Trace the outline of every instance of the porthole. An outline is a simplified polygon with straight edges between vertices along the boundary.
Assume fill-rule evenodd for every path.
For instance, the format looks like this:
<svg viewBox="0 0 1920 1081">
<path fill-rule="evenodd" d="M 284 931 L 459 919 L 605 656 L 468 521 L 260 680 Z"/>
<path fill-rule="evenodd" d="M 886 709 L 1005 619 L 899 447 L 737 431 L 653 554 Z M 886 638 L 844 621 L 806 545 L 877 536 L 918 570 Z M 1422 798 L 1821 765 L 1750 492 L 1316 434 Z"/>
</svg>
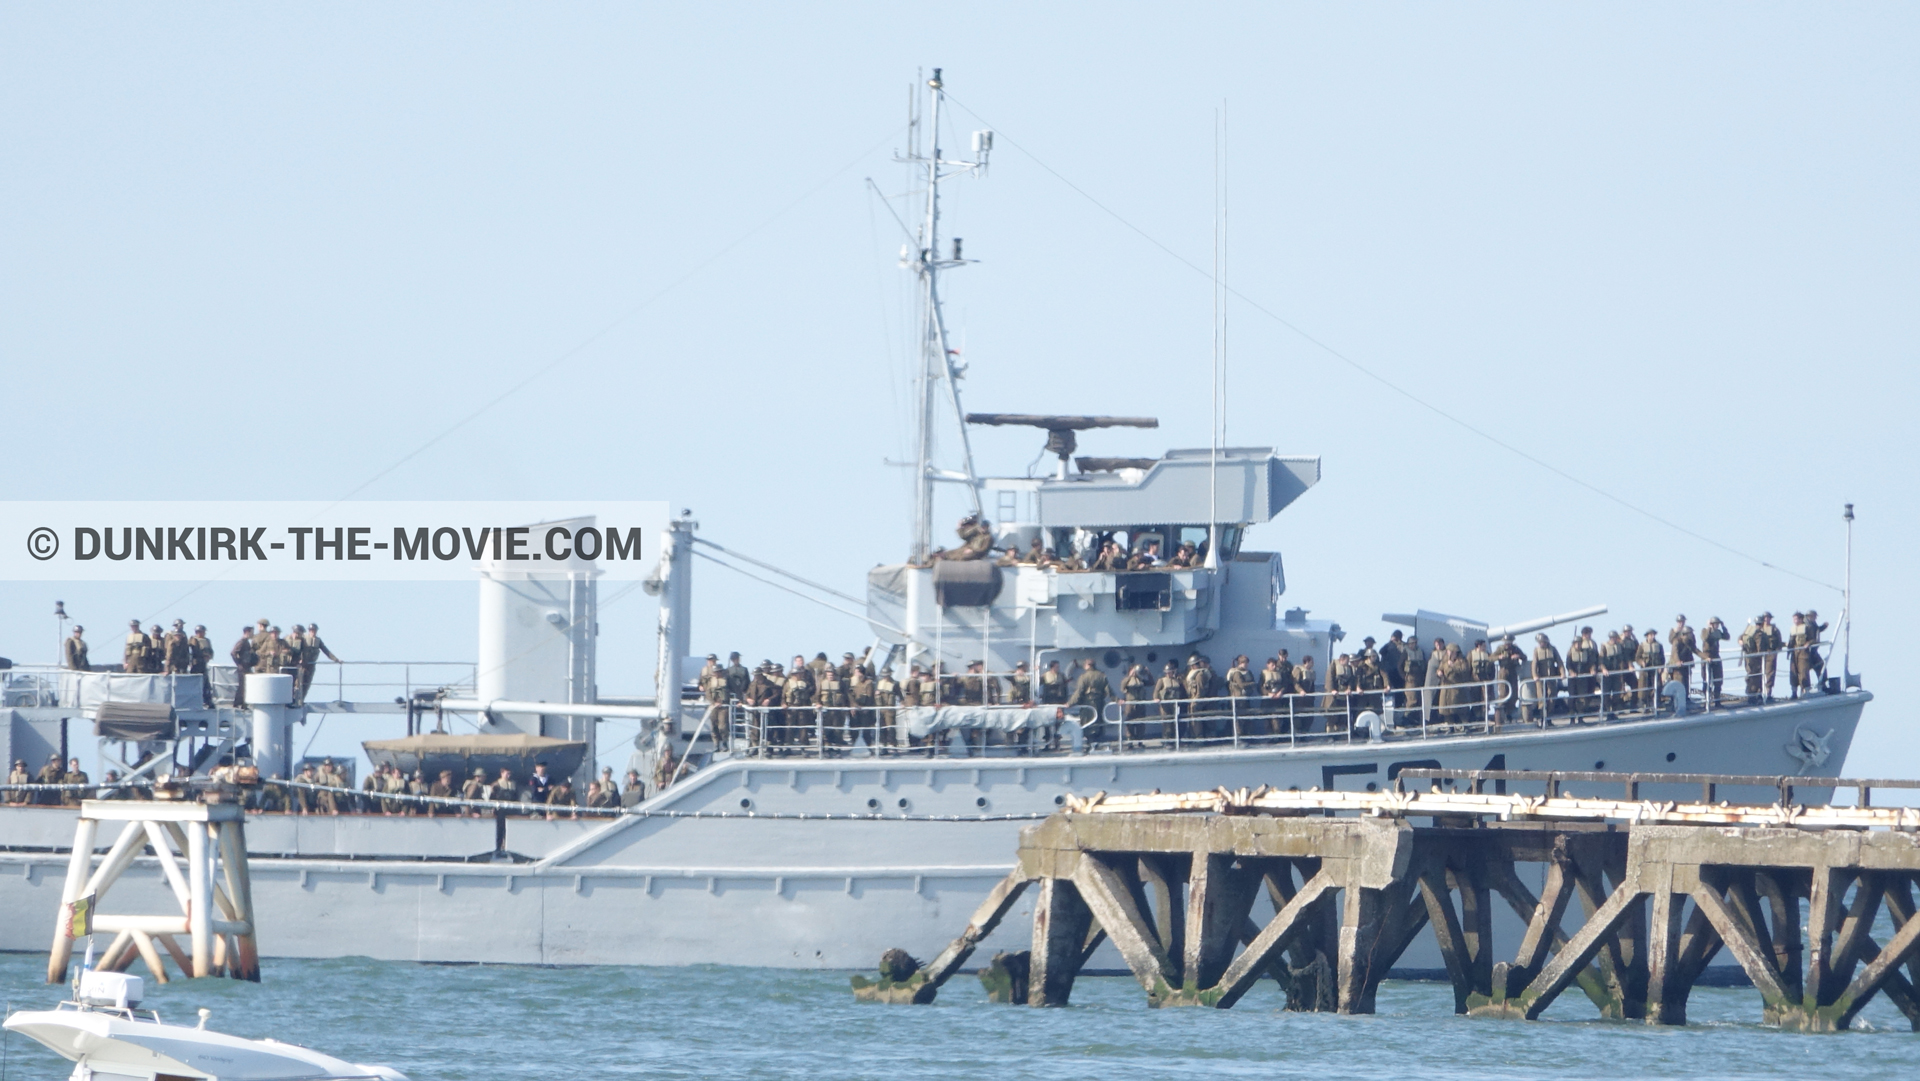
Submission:
<svg viewBox="0 0 1920 1081">
<path fill-rule="evenodd" d="M 1606 764 L 1604 760 L 1599 760 L 1594 763 L 1593 769 L 1596 771 L 1600 771 L 1604 770 Z"/>
<path fill-rule="evenodd" d="M 1374 792 L 1377 791 L 1377 783 L 1373 782 L 1368 782 L 1365 789 L 1370 792 Z"/>
<path fill-rule="evenodd" d="M 909 800 L 905 798 L 901 798 L 897 800 L 897 808 L 904 810 L 909 808 L 910 804 Z"/>
<path fill-rule="evenodd" d="M 977 797 L 975 801 L 976 807 L 984 809 L 988 804 L 988 800 L 984 797 Z"/>
<path fill-rule="evenodd" d="M 743 809 L 751 809 L 753 805 L 751 799 L 747 798 L 742 798 L 739 802 L 739 806 Z"/>
<path fill-rule="evenodd" d="M 1056 806 L 1060 806 L 1064 805 L 1066 796 L 1057 794 L 1053 799 L 1053 801 Z"/>
<path fill-rule="evenodd" d="M 1119 653 L 1114 650 L 1107 650 L 1103 656 L 1102 660 L 1105 667 L 1109 668 L 1113 668 L 1119 665 L 1121 658 Z"/>
<path fill-rule="evenodd" d="M 1672 752 L 1668 752 L 1665 757 L 1666 761 L 1670 763 L 1674 762 L 1676 759 L 1676 754 Z"/>
<path fill-rule="evenodd" d="M 867 807 L 871 810 L 879 809 L 880 801 L 876 798 L 869 798 L 866 802 Z"/>
<path fill-rule="evenodd" d="M 1158 659 L 1157 652 L 1153 651 L 1149 651 L 1146 656 L 1147 663 L 1150 664 L 1156 663 Z"/>
</svg>

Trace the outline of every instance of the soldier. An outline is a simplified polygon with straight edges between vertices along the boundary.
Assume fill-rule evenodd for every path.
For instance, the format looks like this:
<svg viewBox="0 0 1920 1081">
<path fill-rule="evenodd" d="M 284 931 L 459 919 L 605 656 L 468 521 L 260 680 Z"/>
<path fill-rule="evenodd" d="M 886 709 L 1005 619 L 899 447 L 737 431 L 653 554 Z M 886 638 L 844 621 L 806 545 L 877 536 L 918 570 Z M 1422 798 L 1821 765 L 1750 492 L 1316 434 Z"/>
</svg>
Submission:
<svg viewBox="0 0 1920 1081">
<path fill-rule="evenodd" d="M 271 665 L 262 665 L 269 673 L 282 674 L 289 674 L 289 669 L 294 668 L 292 649 L 283 637 L 279 627 L 273 625 L 269 630 L 269 646 L 271 653 Z"/>
<path fill-rule="evenodd" d="M 1326 693 L 1320 707 L 1330 715 L 1330 725 L 1332 724 L 1331 715 L 1337 713 L 1342 730 L 1350 717 L 1348 693 L 1353 687 L 1353 677 L 1352 660 L 1350 654 L 1340 654 L 1335 657 L 1326 678 Z"/>
<path fill-rule="evenodd" d="M 347 786 L 344 774 L 336 770 L 333 760 L 329 757 L 323 760 L 316 774 L 318 784 L 332 788 L 343 788 Z M 334 816 L 339 814 L 336 792 L 324 791 L 315 792 L 315 806 L 319 812 Z"/>
<path fill-rule="evenodd" d="M 873 703 L 878 739 L 889 744 L 896 742 L 897 709 L 902 697 L 902 686 L 894 679 L 891 669 L 882 669 L 873 685 Z"/>
<path fill-rule="evenodd" d="M 1359 658 L 1354 676 L 1356 692 L 1354 703 L 1356 715 L 1360 712 L 1371 710 L 1377 714 L 1382 711 L 1388 684 L 1384 673 L 1376 657 L 1370 654 L 1364 654 Z"/>
<path fill-rule="evenodd" d="M 782 704 L 785 727 L 786 743 L 803 744 L 810 742 L 808 731 L 813 725 L 815 720 L 811 707 L 814 700 L 814 686 L 804 665 L 797 662 L 782 686 Z M 663 755 L 671 753 L 663 750 Z"/>
<path fill-rule="evenodd" d="M 856 744 L 864 737 L 869 747 L 877 747 L 879 734 L 875 724 L 876 685 L 864 666 L 853 665 L 847 687 L 851 709 L 850 722 L 852 730 L 851 739 Z"/>
<path fill-rule="evenodd" d="M 173 630 L 169 630 L 159 646 L 159 670 L 170 676 L 183 676 L 194 659 L 190 650 L 186 645 L 186 620 L 173 620 Z"/>
<path fill-rule="evenodd" d="M 1806 613 L 1807 639 L 1807 652 L 1810 671 L 1820 680 L 1824 679 L 1824 661 L 1819 648 L 1824 630 L 1828 629 L 1828 624 L 1818 622 L 1817 611 L 1809 608 Z"/>
<path fill-rule="evenodd" d="M 285 653 L 281 664 L 293 675 L 292 704 L 301 704 L 301 668 L 300 659 L 305 646 L 305 625 L 295 624 L 291 632 L 281 641 Z"/>
<path fill-rule="evenodd" d="M 1621 629 L 1620 634 L 1621 667 L 1619 676 L 1623 701 L 1623 708 L 1628 708 L 1637 695 L 1638 682 L 1633 666 L 1639 639 L 1630 623 Z"/>
<path fill-rule="evenodd" d="M 1518 702 L 1523 670 L 1527 667 L 1527 656 L 1517 647 L 1514 635 L 1508 634 L 1503 637 L 1492 658 L 1497 678 L 1503 686 L 1498 687 L 1499 713 L 1503 720 L 1513 716 Z"/>
<path fill-rule="evenodd" d="M 1439 674 L 1441 687 L 1439 698 L 1440 713 L 1447 725 L 1463 725 L 1469 720 L 1470 706 L 1466 684 L 1471 681 L 1471 667 L 1463 655 L 1457 643 L 1448 643 L 1441 661 Z"/>
<path fill-rule="evenodd" d="M 229 652 L 234 665 L 236 683 L 233 703 L 236 708 L 245 708 L 245 678 L 258 662 L 258 656 L 254 646 L 250 627 L 244 627 L 241 636 Z"/>
<path fill-rule="evenodd" d="M 1394 630 L 1385 644 L 1379 648 L 1379 663 L 1390 689 L 1394 692 L 1398 702 L 1398 692 L 1405 687 L 1405 648 L 1402 631 Z"/>
<path fill-rule="evenodd" d="M 1356 665 L 1363 660 L 1372 660 L 1378 663 L 1379 659 L 1379 654 L 1375 647 L 1375 638 L 1367 636 L 1363 638 L 1362 648 L 1353 654 L 1353 659 Z"/>
<path fill-rule="evenodd" d="M 1161 717 L 1170 720 L 1177 730 L 1181 711 L 1178 704 L 1186 697 L 1185 683 L 1180 679 L 1178 665 L 1172 661 L 1168 661 L 1159 680 L 1155 683 L 1152 694 L 1154 699 L 1160 703 L 1159 710 Z M 1164 735 L 1165 721 L 1162 728 Z"/>
<path fill-rule="evenodd" d="M 202 676 L 203 704 L 210 708 L 212 703 L 211 681 L 208 669 L 214 654 L 213 644 L 206 634 L 206 626 L 197 624 L 187 642 L 189 653 L 188 673 Z"/>
<path fill-rule="evenodd" d="M 499 802 L 520 802 L 521 794 L 510 769 L 502 766 L 494 783 L 486 789 L 485 798 L 490 801 Z M 670 745 L 662 750 L 662 757 L 671 760 Z"/>
<path fill-rule="evenodd" d="M 471 776 L 460 786 L 459 795 L 462 800 L 477 802 L 484 800 L 486 796 L 486 774 L 484 768 L 476 767 Z M 478 809 L 470 806 L 464 806 L 459 809 L 460 817 L 479 817 L 480 813 Z"/>
<path fill-rule="evenodd" d="M 816 670 L 813 704 L 816 708 L 823 741 L 836 744 L 844 744 L 848 738 L 850 698 L 847 686 L 836 669 L 829 664 Z"/>
<path fill-rule="evenodd" d="M 1777 674 L 1778 651 L 1784 647 L 1784 641 L 1779 629 L 1775 626 L 1770 612 L 1763 612 L 1760 621 L 1760 633 L 1757 640 L 1760 648 L 1766 701 L 1770 702 L 1774 700 L 1773 690 Z"/>
<path fill-rule="evenodd" d="M 730 653 L 728 664 L 725 669 L 728 696 L 732 699 L 745 700 L 747 688 L 752 683 L 752 674 L 741 662 L 741 655 L 736 651 Z M 609 766 L 603 787 L 608 787 L 617 794 L 617 785 L 613 785 Z"/>
<path fill-rule="evenodd" d="M 1041 538 L 1037 536 L 1032 539 L 1028 549 L 1020 559 L 1023 565 L 1042 566 L 1048 561 L 1049 553 L 1043 546 Z"/>
<path fill-rule="evenodd" d="M 77 757 L 70 759 L 66 770 L 62 775 L 58 783 L 65 785 L 81 786 L 90 785 L 90 777 L 82 770 L 80 761 Z M 78 807 L 83 799 L 91 798 L 91 794 L 84 788 L 71 788 L 61 791 L 61 804 L 65 806 Z"/>
<path fill-rule="evenodd" d="M 985 521 L 977 514 L 968 514 L 959 521 L 956 531 L 962 543 L 957 550 L 938 550 L 931 555 L 931 560 L 967 561 L 985 558 L 992 550 L 993 535 L 990 522 Z"/>
<path fill-rule="evenodd" d="M 1058 660 L 1051 660 L 1039 676 L 1039 704 L 1044 705 L 1064 705 L 1067 701 L 1069 693 L 1068 682 Z"/>
<path fill-rule="evenodd" d="M 1496 677 L 1492 656 L 1485 639 L 1476 639 L 1467 658 L 1472 685 L 1467 690 L 1468 701 L 1476 705 L 1483 705 L 1491 700 L 1491 685 Z M 1490 718 L 1492 713 L 1484 709 L 1478 711 L 1481 717 Z"/>
<path fill-rule="evenodd" d="M 295 702 L 301 704 L 305 702 L 316 672 L 318 660 L 323 656 L 337 664 L 341 661 L 333 654 L 320 637 L 317 624 L 308 624 L 304 636 L 296 654 L 289 659 L 298 666 Z"/>
<path fill-rule="evenodd" d="M 1592 626 L 1583 626 L 1579 634 L 1570 645 L 1565 655 L 1565 666 L 1569 674 L 1568 685 L 1571 709 L 1576 717 L 1588 707 L 1599 713 L 1599 704 L 1595 696 L 1596 676 L 1600 663 L 1600 650 L 1593 638 Z"/>
<path fill-rule="evenodd" d="M 288 808 L 290 813 L 305 815 L 311 812 L 313 805 L 313 793 L 310 788 L 298 787 L 290 787 L 288 797 Z M 314 766 L 310 763 L 305 765 L 299 770 L 294 779 L 295 785 L 318 785 L 318 778 Z"/>
<path fill-rule="evenodd" d="M 1601 682 L 1601 712 L 1602 718 L 1621 707 L 1622 682 L 1619 672 L 1630 663 L 1630 653 L 1623 654 L 1619 631 L 1610 631 L 1606 641 L 1599 646 L 1599 663 L 1602 671 Z"/>
<path fill-rule="evenodd" d="M 1126 704 L 1122 706 L 1120 738 L 1124 744 L 1130 727 L 1135 739 L 1148 739 L 1159 738 L 1159 724 L 1145 725 L 1140 724 L 1146 715 L 1146 707 L 1141 704 L 1151 700 L 1153 691 L 1153 677 L 1149 669 L 1142 663 L 1131 663 L 1128 668 L 1121 683 L 1121 697 Z"/>
<path fill-rule="evenodd" d="M 1560 684 L 1558 677 L 1562 674 L 1562 658 L 1545 633 L 1538 633 L 1536 637 L 1536 646 L 1532 656 L 1531 671 L 1534 698 L 1533 709 L 1539 710 L 1542 726 L 1550 725 L 1555 700 L 1559 694 Z M 1531 720 L 1530 713 L 1523 711 L 1523 720 Z"/>
<path fill-rule="evenodd" d="M 1025 707 L 1032 705 L 1032 678 L 1026 661 L 1018 661 L 1008 679 L 1009 688 L 1007 701 L 1013 705 Z"/>
<path fill-rule="evenodd" d="M 64 666 L 70 670 L 86 672 L 90 670 L 87 644 L 83 638 L 84 627 L 76 624 L 71 635 L 63 644 Z"/>
<path fill-rule="evenodd" d="M 1425 685 L 1428 659 L 1415 634 L 1407 638 L 1403 652 L 1401 685 L 1403 689 L 1401 708 L 1411 708 L 1414 694 Z"/>
<path fill-rule="evenodd" d="M 1691 686 L 1692 665 L 1698 650 L 1697 639 L 1684 614 L 1676 616 L 1676 625 L 1669 631 L 1668 638 L 1670 662 L 1674 666 L 1673 677 L 1679 681 L 1684 689 Z"/>
<path fill-rule="evenodd" d="M 153 624 L 148 634 L 148 646 L 145 656 L 144 672 L 148 674 L 161 674 L 164 669 L 166 649 L 165 644 L 165 632 L 159 624 Z"/>
<path fill-rule="evenodd" d="M 1296 694 L 1313 695 L 1318 687 L 1314 656 L 1307 653 L 1293 671 L 1293 680 Z M 1424 657 L 1421 670 L 1424 674 Z"/>
<path fill-rule="evenodd" d="M 1281 699 L 1295 692 L 1292 668 L 1287 651 L 1283 649 L 1266 663 L 1261 673 L 1260 688 L 1262 697 L 1269 700 L 1274 707 L 1279 707 Z"/>
<path fill-rule="evenodd" d="M 1806 642 L 1806 628 L 1804 612 L 1797 611 L 1792 614 L 1792 622 L 1786 638 L 1789 657 L 1789 672 L 1790 698 L 1797 699 L 1808 690 L 1810 672 L 1805 663 L 1807 653 Z"/>
<path fill-rule="evenodd" d="M 439 799 L 452 799 L 455 793 L 454 775 L 451 769 L 440 771 L 437 778 L 428 789 L 427 795 Z M 427 815 L 431 817 L 451 816 L 454 812 L 448 804 L 430 803 L 427 807 Z"/>
<path fill-rule="evenodd" d="M 142 632 L 139 620 L 130 620 L 123 652 L 122 672 L 133 674 L 146 671 L 148 653 L 153 646 L 147 635 Z"/>
<path fill-rule="evenodd" d="M 1759 703 L 1761 692 L 1760 617 L 1751 617 L 1739 636 L 1738 641 L 1742 651 L 1742 661 L 1746 676 L 1745 683 L 1745 704 L 1751 705 Z"/>
<path fill-rule="evenodd" d="M 767 658 L 754 672 L 744 697 L 749 712 L 747 729 L 749 742 L 755 746 L 768 746 L 778 742 L 782 734 L 779 716 L 783 680 L 775 678 L 779 667 Z"/>
<path fill-rule="evenodd" d="M 1656 631 L 1650 628 L 1645 634 L 1635 654 L 1635 661 L 1638 672 L 1640 685 L 1639 698 L 1642 709 L 1656 710 L 1666 662 L 1665 651 L 1660 642 Z"/>
<path fill-rule="evenodd" d="M 702 670 L 697 685 L 706 703 L 705 721 L 714 740 L 716 750 L 726 748 L 731 725 L 726 708 L 730 696 L 726 668 L 718 663 L 717 655 L 709 654 L 707 664 Z"/>
<path fill-rule="evenodd" d="M 1089 732 L 1097 732 L 1104 719 L 1103 711 L 1105 706 L 1112 696 L 1111 684 L 1105 674 L 1098 669 L 1096 660 L 1088 658 L 1084 661 L 1082 674 L 1075 680 L 1071 693 L 1065 705 L 1069 710 L 1083 705 L 1091 710 L 1091 716 L 1082 724 Z"/>
<path fill-rule="evenodd" d="M 1250 658 L 1245 654 L 1239 654 L 1234 659 L 1224 679 L 1230 722 L 1234 729 L 1233 735 L 1258 735 L 1264 733 L 1264 726 L 1259 723 L 1259 710 L 1254 706 L 1259 696 L 1259 678 L 1250 666 Z"/>
<path fill-rule="evenodd" d="M 37 772 L 34 779 L 35 783 L 43 785 L 60 785 L 65 773 L 59 754 L 56 753 L 49 756 L 47 763 Z M 41 806 L 55 805 L 61 802 L 60 792 L 48 790 L 35 792 L 33 803 Z"/>
<path fill-rule="evenodd" d="M 19 787 L 33 783 L 33 775 L 28 769 L 25 759 L 15 759 L 8 775 L 7 784 L 11 786 L 5 797 L 5 804 L 12 806 L 27 805 L 33 794 Z"/>
<path fill-rule="evenodd" d="M 1718 705 L 1721 694 L 1724 676 L 1720 643 L 1731 638 L 1730 632 L 1718 616 L 1711 618 L 1700 636 L 1699 652 L 1703 660 L 1702 669 L 1703 690 L 1707 693 L 1707 704 L 1710 709 Z"/>
<path fill-rule="evenodd" d="M 267 644 L 272 636 L 270 632 L 270 622 L 267 618 L 261 617 L 252 632 L 254 650 L 257 655 L 265 653 Z"/>
</svg>

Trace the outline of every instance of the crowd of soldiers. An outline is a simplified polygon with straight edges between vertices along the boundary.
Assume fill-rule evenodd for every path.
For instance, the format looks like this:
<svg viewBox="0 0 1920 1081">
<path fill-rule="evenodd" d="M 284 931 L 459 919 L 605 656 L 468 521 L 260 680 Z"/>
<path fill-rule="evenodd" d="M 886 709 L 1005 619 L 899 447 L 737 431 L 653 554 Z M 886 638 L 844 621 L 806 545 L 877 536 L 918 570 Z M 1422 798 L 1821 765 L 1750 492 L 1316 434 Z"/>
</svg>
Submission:
<svg viewBox="0 0 1920 1081">
<path fill-rule="evenodd" d="M 37 772 L 30 772 L 25 759 L 15 759 L 8 775 L 4 803 L 8 805 L 77 806 L 83 798 L 95 798 L 84 788 L 53 789 L 49 788 L 35 790 L 22 787 L 32 785 L 59 786 L 85 786 L 93 783 L 77 758 L 71 758 L 63 765 L 60 755 L 55 752 Z M 109 771 L 107 784 L 118 782 L 117 773 Z"/>
<path fill-rule="evenodd" d="M 295 625 L 291 634 L 283 638 L 281 629 L 262 617 L 254 626 L 245 626 L 229 654 L 237 674 L 232 706 L 245 707 L 244 676 L 251 673 L 284 673 L 294 677 L 294 704 L 304 704 L 320 658 L 339 661 L 319 635 L 318 624 Z M 167 675 L 196 674 L 205 677 L 216 651 L 204 625 L 196 625 L 189 634 L 183 620 L 175 619 L 169 632 L 156 623 L 144 632 L 139 620 L 130 620 L 121 665 L 108 671 Z M 94 671 L 82 625 L 75 625 L 63 648 L 63 665 L 71 671 Z M 205 689 L 206 705 L 213 705 L 210 683 Z"/>
<path fill-rule="evenodd" d="M 1162 554 L 1159 540 L 1148 540 L 1132 552 L 1115 538 L 1115 532 L 1094 535 L 1086 546 L 1087 557 L 1072 551 L 1063 557 L 1036 536 L 1024 552 L 1012 547 L 1005 548 L 996 563 L 1003 567 L 1027 565 L 1058 571 L 1129 571 L 1190 568 L 1205 565 L 1209 542 L 1184 542 L 1176 545 L 1171 553 Z M 956 531 L 961 541 L 959 548 L 937 549 L 928 556 L 930 561 L 966 561 L 989 558 L 994 551 L 992 525 L 975 513 L 961 519 Z"/>
<path fill-rule="evenodd" d="M 548 808 L 543 815 L 549 820 L 578 816 L 578 808 L 614 809 L 635 804 L 642 798 L 636 775 L 629 770 L 626 783 L 632 795 L 625 799 L 610 767 L 603 767 L 599 778 L 590 780 L 584 795 L 577 795 L 570 779 L 550 776 L 546 762 L 537 762 L 523 784 L 510 768 L 502 767 L 493 776 L 479 766 L 463 781 L 450 769 L 441 769 L 432 779 L 422 767 L 407 772 L 392 764 L 376 766 L 355 793 L 342 765 L 327 757 L 317 764 L 309 762 L 297 773 L 294 785 L 264 784 L 255 800 L 255 809 L 265 812 L 332 815 L 351 814 L 440 817 L 492 817 L 493 810 L 471 804 L 490 802 L 532 804 Z M 522 809 L 513 813 L 538 815 L 543 812 Z"/>
<path fill-rule="evenodd" d="M 902 745 L 894 724 L 899 708 L 922 706 L 1054 706 L 1077 715 L 1091 738 L 1159 739 L 1177 719 L 1188 738 L 1285 735 L 1308 718 L 1324 718 L 1320 731 L 1343 731 L 1363 712 L 1417 712 L 1421 722 L 1453 725 L 1485 720 L 1548 723 L 1556 716 L 1586 717 L 1655 710 L 1669 683 L 1692 693 L 1696 666 L 1699 692 L 1711 707 L 1774 701 L 1781 655 L 1786 654 L 1791 697 L 1810 694 L 1824 676 L 1822 634 L 1827 626 L 1812 610 L 1794 613 L 1791 631 L 1784 636 L 1768 612 L 1754 617 L 1738 637 L 1745 694 L 1727 695 L 1723 644 L 1736 638 L 1717 616 L 1697 632 L 1681 614 L 1665 636 L 1627 626 L 1599 637 L 1592 626 L 1581 627 L 1563 653 L 1543 631 L 1528 654 L 1511 635 L 1466 646 L 1435 637 L 1429 648 L 1399 629 L 1382 644 L 1367 636 L 1359 650 L 1336 655 L 1323 674 L 1310 654 L 1295 661 L 1282 649 L 1256 670 L 1248 655 L 1236 656 L 1223 674 L 1198 651 L 1155 670 L 1129 660 L 1117 688 L 1091 657 L 1072 672 L 1053 659 L 1035 674 L 1021 661 L 1008 673 L 988 673 L 977 660 L 957 674 L 913 663 L 902 678 L 867 654 L 844 653 L 837 664 L 823 652 L 747 668 L 735 652 L 724 662 L 710 653 L 696 683 L 710 709 L 701 722 L 721 750 L 738 738 L 756 747 Z M 1120 731 L 1107 732 L 1108 703 L 1119 704 Z M 745 706 L 735 725 L 727 707 Z"/>
</svg>

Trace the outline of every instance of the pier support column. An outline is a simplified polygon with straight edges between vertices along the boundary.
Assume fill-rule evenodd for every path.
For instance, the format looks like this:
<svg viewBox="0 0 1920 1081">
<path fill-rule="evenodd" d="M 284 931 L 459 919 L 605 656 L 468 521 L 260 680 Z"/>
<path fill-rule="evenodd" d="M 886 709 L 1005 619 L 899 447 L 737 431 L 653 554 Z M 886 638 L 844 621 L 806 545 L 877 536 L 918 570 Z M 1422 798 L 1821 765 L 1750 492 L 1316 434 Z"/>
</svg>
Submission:
<svg viewBox="0 0 1920 1081">
<path fill-rule="evenodd" d="M 1040 881 L 1034 907 L 1031 955 L 1026 1002 L 1033 1006 L 1064 1006 L 1068 1004 L 1073 984 L 1089 950 L 1087 946 L 1093 914 L 1070 880 L 1048 878 Z"/>
</svg>

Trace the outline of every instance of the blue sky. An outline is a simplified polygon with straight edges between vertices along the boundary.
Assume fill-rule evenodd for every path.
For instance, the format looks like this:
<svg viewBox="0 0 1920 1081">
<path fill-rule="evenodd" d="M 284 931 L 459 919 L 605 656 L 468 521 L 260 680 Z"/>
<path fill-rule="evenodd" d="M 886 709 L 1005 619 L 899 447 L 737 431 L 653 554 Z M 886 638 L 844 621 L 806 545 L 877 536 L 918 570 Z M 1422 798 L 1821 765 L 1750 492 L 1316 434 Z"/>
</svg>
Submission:
<svg viewBox="0 0 1920 1081">
<path fill-rule="evenodd" d="M 1857 503 L 1855 667 L 1878 694 L 1847 767 L 1854 775 L 1920 774 L 1909 622 L 1920 596 L 1901 538 L 1916 531 L 1914 451 L 1920 8 L 1858 4 L 831 5 L 34 5 L 0 4 L 0 357 L 9 403 L 0 438 L 18 498 L 666 499 L 691 509 L 713 539 L 857 592 L 866 567 L 904 554 L 911 497 L 890 459 L 907 454 L 908 298 L 895 229 L 864 179 L 898 194 L 905 99 L 918 69 L 941 65 L 958 106 L 948 143 L 989 125 L 1001 134 L 989 177 L 955 185 L 946 220 L 979 263 L 951 277 L 950 304 L 973 409 L 1156 414 L 1162 429 L 1083 439 L 1087 453 L 1151 454 L 1208 438 L 1209 284 L 1151 240 L 1204 267 L 1211 257 L 1214 110 L 1228 114 L 1229 282 L 1250 300 L 1229 304 L 1229 439 L 1324 457 L 1324 482 L 1250 540 L 1286 554 L 1290 602 L 1372 634 L 1381 612 L 1422 607 L 1499 621 L 1607 602 L 1611 626 L 1839 607 L 1842 566 L 1841 503 Z M 125 620 L 320 622 L 349 659 L 471 658 L 476 600 L 470 586 L 0 585 L 0 653 L 25 662 L 52 656 L 56 596 L 107 643 Z M 697 573 L 695 647 L 767 656 L 858 647 L 860 625 L 703 564 Z M 653 609 L 635 592 L 603 613 L 602 692 L 645 693 L 651 681 Z M 1020 473 L 1039 447 L 1031 432 L 990 429 L 974 440 L 983 469 Z M 1566 480 L 1468 430 L 1487 432 L 1630 505 Z M 316 751 L 384 733 L 339 726 Z"/>
</svg>

